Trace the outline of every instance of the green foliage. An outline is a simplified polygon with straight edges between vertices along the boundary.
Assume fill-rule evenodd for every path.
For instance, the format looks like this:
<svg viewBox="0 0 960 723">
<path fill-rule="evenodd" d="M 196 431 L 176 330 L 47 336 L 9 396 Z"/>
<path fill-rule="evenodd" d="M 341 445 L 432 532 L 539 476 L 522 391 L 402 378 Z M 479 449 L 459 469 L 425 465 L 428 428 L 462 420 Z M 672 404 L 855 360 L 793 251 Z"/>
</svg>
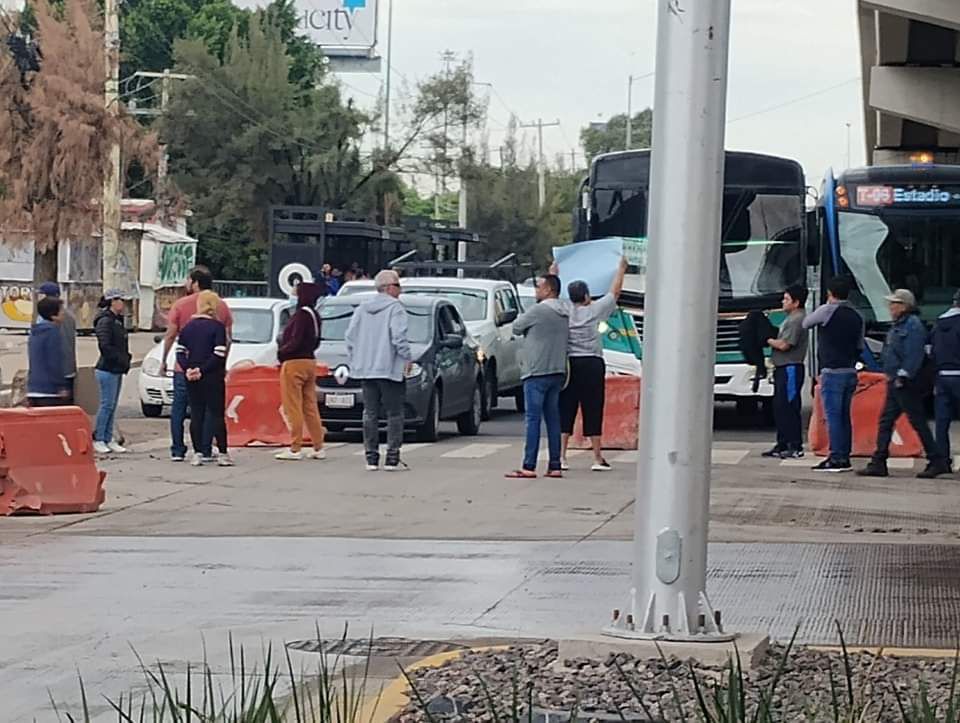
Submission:
<svg viewBox="0 0 960 723">
<path fill-rule="evenodd" d="M 222 60 L 202 41 L 188 39 L 175 42 L 176 69 L 195 78 L 176 84 L 171 104 L 161 124 L 161 135 L 168 145 L 171 172 L 179 189 L 187 195 L 194 213 L 194 230 L 212 230 L 209 244 L 200 234 L 200 256 L 209 262 L 217 275 L 262 278 L 263 269 L 253 273 L 254 259 L 261 258 L 266 238 L 266 214 L 271 205 L 315 205 L 344 209 L 365 182 L 377 180 L 374 173 L 366 178 L 358 149 L 367 118 L 354 107 L 342 101 L 338 87 L 326 81 L 306 89 L 289 77 L 295 60 L 288 52 L 289 19 L 281 12 L 270 11 L 254 13 L 245 36 L 234 27 Z"/>
<path fill-rule="evenodd" d="M 586 155 L 590 159 L 602 153 L 626 150 L 626 114 L 618 114 L 610 118 L 606 123 L 592 124 L 583 128 L 580 134 L 581 144 Z M 652 140 L 652 129 L 653 111 L 648 108 L 634 115 L 631 130 L 631 149 L 650 148 Z"/>
</svg>

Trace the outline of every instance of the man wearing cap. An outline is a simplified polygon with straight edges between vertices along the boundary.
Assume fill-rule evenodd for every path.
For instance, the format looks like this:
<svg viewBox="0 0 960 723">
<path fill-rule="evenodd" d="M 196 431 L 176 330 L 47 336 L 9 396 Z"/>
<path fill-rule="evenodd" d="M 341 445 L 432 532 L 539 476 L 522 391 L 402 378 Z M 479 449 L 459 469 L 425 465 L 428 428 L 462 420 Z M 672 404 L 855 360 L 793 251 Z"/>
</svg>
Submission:
<svg viewBox="0 0 960 723">
<path fill-rule="evenodd" d="M 77 372 L 76 341 L 76 323 L 75 318 L 68 310 L 64 301 L 62 305 L 62 315 L 59 321 L 59 328 L 62 338 L 62 350 L 63 356 L 62 371 L 67 381 L 67 392 L 61 403 L 68 405 L 74 404 L 75 383 Z M 58 284 L 54 282 L 45 282 L 39 286 L 37 298 L 38 302 L 44 298 L 61 299 L 61 290 Z"/>
<path fill-rule="evenodd" d="M 935 394 L 936 439 L 942 456 L 946 461 L 948 466 L 952 466 L 952 460 L 949 435 L 951 422 L 960 412 L 960 290 L 953 296 L 953 307 L 940 316 L 936 323 L 931 337 L 932 353 L 937 371 Z"/>
<path fill-rule="evenodd" d="M 888 380 L 885 406 L 880 418 L 876 450 L 868 466 L 858 473 L 862 476 L 888 477 L 887 459 L 895 425 L 901 415 L 906 414 L 910 423 L 920 437 L 928 462 L 926 469 L 917 476 L 921 478 L 933 478 L 950 472 L 950 467 L 938 447 L 926 421 L 923 399 L 924 393 L 918 379 L 925 360 L 927 332 L 922 322 L 915 313 L 916 301 L 914 294 L 907 289 L 898 289 L 886 298 L 894 322 L 887 336 L 883 353 L 883 370 Z"/>
</svg>

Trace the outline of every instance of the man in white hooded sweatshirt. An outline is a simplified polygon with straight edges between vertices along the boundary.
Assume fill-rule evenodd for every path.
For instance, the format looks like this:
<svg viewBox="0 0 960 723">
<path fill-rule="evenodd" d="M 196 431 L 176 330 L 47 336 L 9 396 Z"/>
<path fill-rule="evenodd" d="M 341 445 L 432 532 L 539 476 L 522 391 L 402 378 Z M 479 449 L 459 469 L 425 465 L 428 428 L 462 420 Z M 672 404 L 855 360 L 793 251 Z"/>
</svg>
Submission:
<svg viewBox="0 0 960 723">
<path fill-rule="evenodd" d="M 559 300 L 561 285 L 557 275 L 547 274 L 539 279 L 536 289 L 537 304 L 514 321 L 514 334 L 526 337 L 521 348 L 521 362 L 524 391 L 526 438 L 522 468 L 505 475 L 509 478 L 535 478 L 539 450 L 541 421 L 545 422 L 548 440 L 549 460 L 546 477 L 561 477 L 561 426 L 559 398 L 566 377 L 569 328 L 569 305 Z"/>
</svg>

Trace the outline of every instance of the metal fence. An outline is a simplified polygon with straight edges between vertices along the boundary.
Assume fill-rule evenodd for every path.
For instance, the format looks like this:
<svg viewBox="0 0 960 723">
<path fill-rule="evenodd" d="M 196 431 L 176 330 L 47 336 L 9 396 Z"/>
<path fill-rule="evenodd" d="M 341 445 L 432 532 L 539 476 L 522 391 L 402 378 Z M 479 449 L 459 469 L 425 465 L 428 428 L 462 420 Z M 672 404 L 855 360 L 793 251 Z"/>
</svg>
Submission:
<svg viewBox="0 0 960 723">
<path fill-rule="evenodd" d="M 230 297 L 267 297 L 269 294 L 269 287 L 267 282 L 263 281 L 236 281 L 226 280 L 226 281 L 214 281 L 214 291 L 220 296 L 225 298 Z"/>
</svg>

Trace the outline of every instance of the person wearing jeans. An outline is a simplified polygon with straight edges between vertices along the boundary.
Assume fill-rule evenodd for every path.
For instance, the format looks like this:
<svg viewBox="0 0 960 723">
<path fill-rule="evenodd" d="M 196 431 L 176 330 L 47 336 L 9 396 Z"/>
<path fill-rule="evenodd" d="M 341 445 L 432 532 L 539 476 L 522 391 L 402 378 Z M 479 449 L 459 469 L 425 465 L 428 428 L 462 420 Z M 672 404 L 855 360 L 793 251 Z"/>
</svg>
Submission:
<svg viewBox="0 0 960 723">
<path fill-rule="evenodd" d="M 125 306 L 123 293 L 117 290 L 111 290 L 106 293 L 100 303 L 100 310 L 95 319 L 94 327 L 100 355 L 95 371 L 95 375 L 100 393 L 99 405 L 94 432 L 94 451 L 100 454 L 114 453 L 119 454 L 127 451 L 113 439 L 115 415 L 123 377 L 130 371 L 131 357 L 128 347 L 128 339 L 123 317 Z"/>
<path fill-rule="evenodd" d="M 949 435 L 951 423 L 960 413 L 960 290 L 953 296 L 953 306 L 938 318 L 931 337 L 932 355 L 936 366 L 937 376 L 935 384 L 935 404 L 936 440 L 942 456 L 951 468 L 953 461 Z"/>
<path fill-rule="evenodd" d="M 931 479 L 950 472 L 950 466 L 937 443 L 927 423 L 924 405 L 925 390 L 920 376 L 925 363 L 927 334 L 924 324 L 916 314 L 916 298 L 910 290 L 899 289 L 886 297 L 893 322 L 886 339 L 883 352 L 883 368 L 887 381 L 886 398 L 878 429 L 876 450 L 868 466 L 858 473 L 864 476 L 885 477 L 889 475 L 887 461 L 895 425 L 900 416 L 905 414 L 921 441 L 928 460 L 927 468 L 917 476 L 921 478 Z"/>
<path fill-rule="evenodd" d="M 864 320 L 848 302 L 851 286 L 845 277 L 834 277 L 827 285 L 827 302 L 802 320 L 803 329 L 819 328 L 818 353 L 821 371 L 820 393 L 827 422 L 830 450 L 828 457 L 815 467 L 813 471 L 834 473 L 851 471 L 852 424 L 851 408 L 858 381 L 857 365 L 864 348 Z"/>
<path fill-rule="evenodd" d="M 569 341 L 570 309 L 569 304 L 559 301 L 560 281 L 556 275 L 548 274 L 539 279 L 536 289 L 537 304 L 514 321 L 513 333 L 525 337 L 521 350 L 521 363 L 524 392 L 526 437 L 522 467 L 507 474 L 507 478 L 521 479 L 536 478 L 541 423 L 546 422 L 549 458 L 546 476 L 556 478 L 562 477 L 560 395 L 567 374 L 567 356 Z"/>
<path fill-rule="evenodd" d="M 800 286 L 791 286 L 783 293 L 782 308 L 787 313 L 776 338 L 766 339 L 767 345 L 771 347 L 771 361 L 774 366 L 774 417 L 777 433 L 776 445 L 771 449 L 763 453 L 764 457 L 786 459 L 804 456 L 802 429 L 802 391 L 804 382 L 808 332 L 801 326 L 805 316 L 804 307 L 807 297 L 807 288 Z"/>
<path fill-rule="evenodd" d="M 197 265 L 190 270 L 184 285 L 188 294 L 175 302 L 168 315 L 167 331 L 163 341 L 160 376 L 165 376 L 167 372 L 167 360 L 180 332 L 198 311 L 199 292 L 213 290 L 213 276 L 205 266 Z M 171 461 L 183 462 L 188 452 L 184 437 L 184 429 L 189 403 L 188 384 L 182 368 L 177 363 L 174 368 L 173 383 L 173 399 L 170 416 L 171 446 Z M 233 319 L 229 307 L 220 299 L 215 318 L 222 323 L 226 329 L 228 353 L 231 341 Z M 212 446 L 202 451 L 206 459 L 210 459 L 212 455 Z M 207 433 L 204 438 L 211 438 L 212 431 L 208 426 Z"/>
<path fill-rule="evenodd" d="M 387 451 L 384 470 L 390 471 L 398 467 L 404 424 L 405 383 L 386 379 L 368 379 L 362 381 L 362 389 L 364 406 L 363 419 L 363 433 L 367 463 L 370 470 L 376 469 L 379 461 L 379 421 L 381 413 L 387 418 Z"/>
<path fill-rule="evenodd" d="M 358 306 L 354 312 L 345 335 L 351 377 L 361 381 L 364 399 L 363 428 L 367 471 L 379 470 L 379 420 L 382 414 L 387 417 L 387 452 L 384 471 L 398 471 L 408 468 L 400 459 L 403 431 L 403 404 L 405 396 L 405 373 L 409 370 L 413 360 L 408 335 L 407 313 L 399 298 L 401 292 L 399 274 L 390 270 L 382 270 L 374 278 L 376 295 Z"/>
</svg>

